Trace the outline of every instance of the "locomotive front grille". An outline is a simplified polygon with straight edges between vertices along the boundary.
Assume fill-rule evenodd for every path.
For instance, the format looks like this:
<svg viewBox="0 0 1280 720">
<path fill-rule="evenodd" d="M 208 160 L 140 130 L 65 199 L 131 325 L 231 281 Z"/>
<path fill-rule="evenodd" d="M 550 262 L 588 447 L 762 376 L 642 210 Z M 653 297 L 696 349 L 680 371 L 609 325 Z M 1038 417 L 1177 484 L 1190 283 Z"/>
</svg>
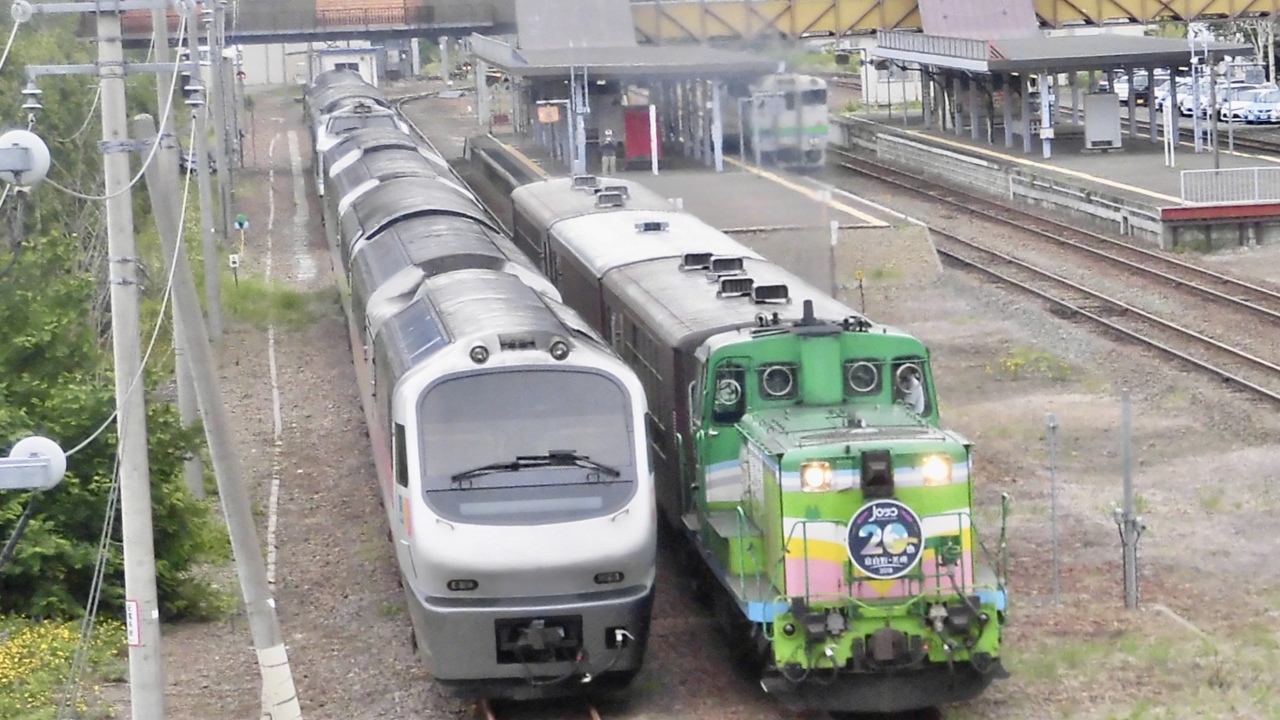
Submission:
<svg viewBox="0 0 1280 720">
<path fill-rule="evenodd" d="M 524 618 L 495 620 L 496 658 L 497 664 L 527 664 L 574 661 L 582 648 L 582 616 L 576 615 L 539 618 Z"/>
</svg>

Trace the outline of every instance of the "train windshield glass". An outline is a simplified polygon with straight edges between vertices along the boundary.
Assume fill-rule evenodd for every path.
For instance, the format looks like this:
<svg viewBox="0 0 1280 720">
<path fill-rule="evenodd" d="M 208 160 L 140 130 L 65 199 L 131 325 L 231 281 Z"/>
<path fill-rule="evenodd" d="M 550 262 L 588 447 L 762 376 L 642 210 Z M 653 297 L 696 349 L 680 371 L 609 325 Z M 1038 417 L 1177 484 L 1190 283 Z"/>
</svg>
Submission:
<svg viewBox="0 0 1280 720">
<path fill-rule="evenodd" d="M 596 516 L 618 510 L 631 498 L 636 484 L 635 445 L 630 419 L 631 408 L 624 389 L 611 379 L 595 372 L 557 370 L 494 371 L 447 380 L 433 387 L 420 403 L 423 491 L 429 505 L 444 518 L 480 524 L 530 524 L 560 522 Z"/>
</svg>

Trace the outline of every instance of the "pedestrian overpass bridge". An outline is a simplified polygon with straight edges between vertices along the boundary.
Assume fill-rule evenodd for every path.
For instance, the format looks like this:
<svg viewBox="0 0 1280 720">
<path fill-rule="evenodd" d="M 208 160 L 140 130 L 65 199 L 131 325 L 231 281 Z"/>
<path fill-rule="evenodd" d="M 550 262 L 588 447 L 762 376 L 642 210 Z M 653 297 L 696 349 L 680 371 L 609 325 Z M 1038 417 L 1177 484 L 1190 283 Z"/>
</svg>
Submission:
<svg viewBox="0 0 1280 720">
<path fill-rule="evenodd" d="M 632 10 L 638 35 L 649 42 L 681 42 L 779 37 L 835 37 L 870 33 L 882 29 L 917 30 L 923 28 L 918 0 L 632 0 Z M 1273 16 L 1280 12 L 1280 0 L 1031 0 L 1042 28 L 1127 24 L 1148 24 L 1162 21 L 1231 20 Z"/>
<path fill-rule="evenodd" d="M 475 32 L 492 35 L 516 32 L 515 0 L 247 0 L 235 4 L 235 13 L 227 12 L 227 42 L 244 44 L 405 37 L 463 36 Z M 631 0 L 630 6 L 637 36 L 644 43 L 678 43 L 773 38 L 838 37 L 873 33 L 877 30 L 923 30 L 920 3 L 932 0 Z M 1160 21 L 1233 20 L 1275 16 L 1280 9 L 1280 0 L 1022 0 L 1033 5 L 1039 24 L 1047 28 L 1155 23 Z M 152 26 L 149 11 L 125 13 L 125 42 L 135 44 L 149 40 Z M 176 13 L 170 13 L 170 28 L 178 26 Z M 563 0 L 567 9 L 580 0 Z"/>
</svg>

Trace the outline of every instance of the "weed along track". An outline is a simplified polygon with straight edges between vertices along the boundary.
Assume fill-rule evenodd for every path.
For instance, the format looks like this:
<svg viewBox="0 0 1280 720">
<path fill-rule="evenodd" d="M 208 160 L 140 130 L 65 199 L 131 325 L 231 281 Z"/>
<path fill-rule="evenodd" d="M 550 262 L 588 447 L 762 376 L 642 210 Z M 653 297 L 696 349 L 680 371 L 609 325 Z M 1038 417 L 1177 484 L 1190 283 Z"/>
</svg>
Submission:
<svg viewBox="0 0 1280 720">
<path fill-rule="evenodd" d="M 936 225 L 931 228 L 939 252 L 948 262 L 985 275 L 1050 303 L 1053 313 L 1062 317 L 1088 319 L 1109 334 L 1157 351 L 1217 377 L 1232 386 L 1280 402 L 1280 347 L 1268 334 L 1257 331 L 1280 318 L 1280 293 L 1161 253 L 1088 232 L 939 185 L 920 178 L 856 158 L 842 156 L 841 167 L 964 211 L 974 217 L 969 236 L 981 236 L 981 241 L 956 234 Z"/>
</svg>

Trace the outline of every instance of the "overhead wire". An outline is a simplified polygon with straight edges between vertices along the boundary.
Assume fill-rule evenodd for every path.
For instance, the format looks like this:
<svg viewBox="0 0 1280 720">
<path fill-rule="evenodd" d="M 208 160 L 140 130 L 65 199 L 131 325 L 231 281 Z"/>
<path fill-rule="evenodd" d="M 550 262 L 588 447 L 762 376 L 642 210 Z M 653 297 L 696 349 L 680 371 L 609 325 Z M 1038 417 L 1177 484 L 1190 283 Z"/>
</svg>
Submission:
<svg viewBox="0 0 1280 720">
<path fill-rule="evenodd" d="M 0 70 L 2 70 L 12 48 L 18 29 L 22 23 L 18 22 L 15 22 L 12 28 L 4 49 L 2 54 L 0 54 Z"/>
</svg>

